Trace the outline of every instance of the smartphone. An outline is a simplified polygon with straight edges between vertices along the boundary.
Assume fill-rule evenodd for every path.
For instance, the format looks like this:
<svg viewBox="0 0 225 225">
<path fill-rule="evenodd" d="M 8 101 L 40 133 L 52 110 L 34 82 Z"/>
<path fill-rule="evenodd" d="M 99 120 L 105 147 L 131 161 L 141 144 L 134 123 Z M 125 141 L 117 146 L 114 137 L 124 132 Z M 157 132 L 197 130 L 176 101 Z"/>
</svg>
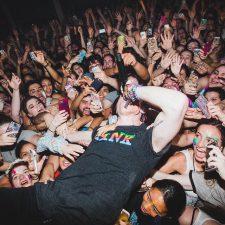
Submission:
<svg viewBox="0 0 225 225">
<path fill-rule="evenodd" d="M 99 91 L 103 85 L 103 82 L 99 79 L 95 78 L 91 85 L 91 87 L 92 87 L 97 91 Z"/>
<path fill-rule="evenodd" d="M 169 30 L 170 28 L 169 24 L 165 24 L 164 27 L 165 30 Z"/>
<path fill-rule="evenodd" d="M 124 42 L 125 40 L 125 36 L 124 35 L 120 35 L 119 37 L 118 35 L 117 42 L 119 44 L 120 44 Z"/>
<path fill-rule="evenodd" d="M 17 122 L 12 121 L 12 123 L 11 121 L 6 131 L 7 132 L 15 132 L 12 134 L 8 136 L 15 137 L 16 137 L 19 132 L 20 128 L 21 128 L 21 124 L 15 123 Z"/>
<path fill-rule="evenodd" d="M 206 159 L 205 168 L 205 172 L 208 172 L 206 173 L 211 172 L 212 172 L 216 170 L 218 168 L 214 167 L 209 167 L 207 161 L 210 156 L 209 154 L 212 149 L 213 148 L 207 147 L 206 150 Z M 213 139 L 209 141 L 211 142 L 207 144 L 209 145 L 207 146 L 212 145 L 217 146 L 218 143 Z"/>
<path fill-rule="evenodd" d="M 198 76 L 195 75 L 194 71 L 192 71 L 188 79 L 188 81 L 191 87 L 195 87 L 195 89 L 198 85 Z"/>
<path fill-rule="evenodd" d="M 157 41 L 155 37 L 152 37 L 148 39 L 148 49 L 153 51 L 158 48 L 157 43 Z"/>
<path fill-rule="evenodd" d="M 102 72 L 102 71 L 99 66 L 96 66 L 92 68 L 92 72 L 95 73 L 97 73 Z"/>
<path fill-rule="evenodd" d="M 86 51 L 85 50 L 81 50 L 79 53 L 79 58 L 78 63 L 81 63 L 86 56 Z"/>
<path fill-rule="evenodd" d="M 91 103 L 92 101 L 94 105 L 97 106 L 98 106 L 98 108 L 102 110 L 103 108 L 101 101 L 98 94 L 91 93 Z"/>
<path fill-rule="evenodd" d="M 105 29 L 99 29 L 99 34 L 102 34 L 106 32 Z"/>
<path fill-rule="evenodd" d="M 59 110 L 59 111 L 64 110 L 70 115 L 70 110 L 68 102 L 68 98 L 62 98 L 64 99 L 60 99 L 58 104 Z"/>
<path fill-rule="evenodd" d="M 36 61 L 36 56 L 34 52 L 30 52 L 29 54 L 30 58 L 34 61 Z"/>
<path fill-rule="evenodd" d="M 91 41 L 88 41 L 87 44 L 87 48 L 89 52 L 93 52 L 93 46 Z"/>
<path fill-rule="evenodd" d="M 5 54 L 5 51 L 4 50 L 0 50 L 0 54 L 3 55 Z"/>
<path fill-rule="evenodd" d="M 198 107 L 206 117 L 207 119 L 211 118 L 211 116 L 208 111 L 207 104 L 207 100 L 203 95 L 199 95 L 199 96 L 195 101 Z"/>
<path fill-rule="evenodd" d="M 147 37 L 151 37 L 153 34 L 152 28 L 148 28 L 147 31 Z"/>
<path fill-rule="evenodd" d="M 38 173 L 37 158 L 37 154 L 35 150 L 31 149 L 30 150 L 31 157 L 34 165 L 34 171 L 36 175 Z"/>
<path fill-rule="evenodd" d="M 67 43 L 71 43 L 71 40 L 70 35 L 65 35 L 64 37 L 64 41 Z"/>
<path fill-rule="evenodd" d="M 167 23 L 167 19 L 166 16 L 161 16 L 160 21 L 161 24 L 163 25 Z"/>
<path fill-rule="evenodd" d="M 220 43 L 220 37 L 214 37 L 213 41 L 215 45 L 219 45 Z"/>
<path fill-rule="evenodd" d="M 195 48 L 194 50 L 194 54 L 196 57 L 199 53 L 201 49 L 197 48 Z"/>
<path fill-rule="evenodd" d="M 140 32 L 141 39 L 145 39 L 147 37 L 147 33 L 145 31 L 141 31 L 143 32 Z"/>
<path fill-rule="evenodd" d="M 179 13 L 178 16 L 178 18 L 180 18 L 184 17 L 184 14 L 183 13 Z"/>
<path fill-rule="evenodd" d="M 207 19 L 203 19 L 205 18 L 201 19 L 200 25 L 203 26 L 207 25 Z"/>
</svg>

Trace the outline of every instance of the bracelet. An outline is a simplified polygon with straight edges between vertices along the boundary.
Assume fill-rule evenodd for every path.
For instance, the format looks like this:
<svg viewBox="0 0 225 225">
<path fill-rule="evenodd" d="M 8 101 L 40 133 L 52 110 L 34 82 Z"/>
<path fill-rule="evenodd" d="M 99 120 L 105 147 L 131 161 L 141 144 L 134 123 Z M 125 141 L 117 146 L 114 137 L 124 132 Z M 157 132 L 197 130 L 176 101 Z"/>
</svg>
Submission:
<svg viewBox="0 0 225 225">
<path fill-rule="evenodd" d="M 133 85 L 129 91 L 128 94 L 128 100 L 131 100 L 131 102 L 135 102 L 135 101 L 139 100 L 139 96 L 138 98 L 136 91 L 138 87 L 141 87 L 141 85 Z"/>
</svg>

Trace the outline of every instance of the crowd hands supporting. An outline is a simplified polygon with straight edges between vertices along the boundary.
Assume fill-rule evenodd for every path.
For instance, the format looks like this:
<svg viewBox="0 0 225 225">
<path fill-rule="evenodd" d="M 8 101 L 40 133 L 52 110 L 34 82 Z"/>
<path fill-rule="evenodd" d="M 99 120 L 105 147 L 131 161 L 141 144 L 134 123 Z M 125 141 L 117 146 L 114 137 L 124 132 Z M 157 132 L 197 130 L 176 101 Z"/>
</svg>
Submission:
<svg viewBox="0 0 225 225">
<path fill-rule="evenodd" d="M 219 220 L 224 223 L 224 218 L 218 218 L 213 210 L 210 215 L 204 213 L 204 208 L 195 210 L 200 199 L 222 209 L 225 213 L 225 198 L 217 202 L 209 198 L 218 198 L 210 194 L 206 200 L 201 192 L 210 193 L 217 187 L 225 197 L 224 187 L 218 185 L 225 180 L 224 132 L 225 118 L 225 9 L 221 1 L 205 1 L 195 0 L 192 5 L 182 2 L 177 9 L 170 7 L 159 8 L 158 1 L 140 1 L 131 5 L 122 5 L 112 9 L 88 8 L 81 17 L 68 18 L 68 22 L 63 24 L 54 19 L 46 25 L 32 25 L 29 31 L 23 32 L 21 28 L 15 28 L 6 40 L 1 41 L 0 66 L 1 89 L 0 94 L 0 144 L 2 151 L 0 170 L 3 174 L 0 181 L 0 186 L 16 188 L 32 186 L 37 182 L 53 181 L 61 172 L 75 162 L 90 143 L 88 138 L 80 132 L 85 131 L 89 134 L 96 128 L 102 126 L 97 132 L 104 133 L 114 128 L 118 118 L 115 111 L 115 103 L 120 92 L 130 105 L 139 100 L 138 91 L 139 85 L 161 87 L 184 93 L 189 98 L 189 106 L 185 114 L 181 129 L 172 141 L 173 154 L 150 175 L 140 187 L 140 191 L 148 191 L 156 180 L 171 179 L 180 182 L 187 191 L 187 205 L 179 220 L 179 224 L 190 224 L 193 216 L 195 224 L 220 224 Z M 151 128 L 158 125 L 153 122 L 159 111 L 154 105 L 148 105 L 145 114 L 145 120 Z M 121 92 L 121 78 L 117 60 L 118 53 L 122 56 L 128 80 Z M 207 186 L 207 179 L 203 177 L 207 164 L 218 176 L 213 180 L 214 186 Z M 203 215 L 206 219 L 201 222 L 196 219 Z M 128 224 L 132 222 L 118 221 L 118 224 Z M 13 152 L 12 156 L 6 155 L 7 151 Z M 205 187 L 199 187 L 205 181 Z"/>
</svg>

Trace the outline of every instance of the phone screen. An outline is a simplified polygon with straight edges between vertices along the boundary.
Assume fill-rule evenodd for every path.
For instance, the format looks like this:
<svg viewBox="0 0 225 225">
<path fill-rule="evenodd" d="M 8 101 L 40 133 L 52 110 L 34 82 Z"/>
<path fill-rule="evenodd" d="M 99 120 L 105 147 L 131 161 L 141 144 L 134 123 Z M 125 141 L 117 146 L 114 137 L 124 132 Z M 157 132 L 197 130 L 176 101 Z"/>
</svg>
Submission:
<svg viewBox="0 0 225 225">
<path fill-rule="evenodd" d="M 195 101 L 198 107 L 206 117 L 207 119 L 211 118 L 211 116 L 208 111 L 207 104 L 207 100 L 203 95 L 199 95 L 199 96 Z"/>
<path fill-rule="evenodd" d="M 59 100 L 59 101 L 58 105 L 59 103 L 59 111 L 64 110 L 70 115 L 70 111 L 68 102 L 68 98 L 66 98 Z"/>
<path fill-rule="evenodd" d="M 96 79 L 96 77 L 91 85 L 91 87 L 92 87 L 97 91 L 99 91 L 103 85 L 103 83 L 100 79 Z"/>
<path fill-rule="evenodd" d="M 16 137 L 20 129 L 21 125 L 13 121 L 11 122 L 10 123 L 6 131 L 7 132 L 13 132 L 15 133 L 9 136 Z"/>
</svg>

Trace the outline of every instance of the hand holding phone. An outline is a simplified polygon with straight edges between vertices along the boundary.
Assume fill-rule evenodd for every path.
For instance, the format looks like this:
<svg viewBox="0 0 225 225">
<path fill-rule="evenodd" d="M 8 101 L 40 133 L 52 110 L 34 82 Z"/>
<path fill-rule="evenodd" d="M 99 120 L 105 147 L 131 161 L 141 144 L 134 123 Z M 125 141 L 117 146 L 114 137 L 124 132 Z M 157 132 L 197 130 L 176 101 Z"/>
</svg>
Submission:
<svg viewBox="0 0 225 225">
<path fill-rule="evenodd" d="M 202 112 L 207 119 L 211 118 L 211 116 L 208 110 L 207 105 L 207 100 L 203 95 L 199 95 L 199 96 L 195 101 L 198 107 Z"/>
<path fill-rule="evenodd" d="M 217 146 L 218 144 L 218 142 L 216 140 L 212 139 L 211 138 L 208 144 L 207 143 L 206 152 L 206 159 L 205 168 L 205 172 L 211 172 L 216 171 L 217 168 L 215 167 L 209 167 L 207 161 L 210 156 L 209 152 L 210 154 L 210 151 L 214 148 L 208 146 Z"/>
<path fill-rule="evenodd" d="M 8 136 L 15 137 L 16 137 L 19 132 L 21 125 L 13 121 L 11 122 L 10 123 L 6 131 L 7 132 L 12 132 L 14 133 Z"/>
<path fill-rule="evenodd" d="M 34 61 L 38 61 L 36 59 L 36 54 L 34 52 L 30 52 L 29 54 L 30 58 Z"/>
<path fill-rule="evenodd" d="M 59 108 L 59 111 L 64 110 L 70 115 L 70 110 L 68 102 L 68 98 L 62 98 L 64 99 L 60 99 L 58 104 Z"/>
<path fill-rule="evenodd" d="M 147 35 L 148 34 L 144 31 L 143 31 L 141 32 L 140 33 L 141 39 L 146 39 Z"/>
</svg>

